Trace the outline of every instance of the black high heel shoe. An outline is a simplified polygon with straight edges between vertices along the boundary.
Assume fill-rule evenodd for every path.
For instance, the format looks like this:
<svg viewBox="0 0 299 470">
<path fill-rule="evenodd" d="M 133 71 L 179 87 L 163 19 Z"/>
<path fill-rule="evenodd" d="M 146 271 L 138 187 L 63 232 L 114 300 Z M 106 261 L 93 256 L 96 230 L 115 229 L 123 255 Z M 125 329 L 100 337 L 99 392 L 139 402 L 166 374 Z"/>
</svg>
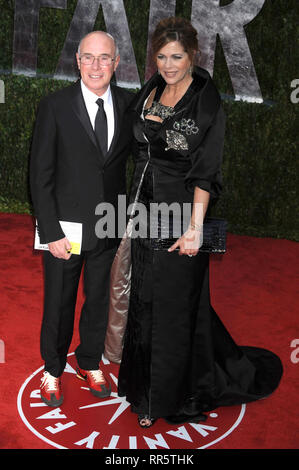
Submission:
<svg viewBox="0 0 299 470">
<path fill-rule="evenodd" d="M 140 427 L 143 428 L 148 428 L 152 426 L 156 421 L 156 418 L 153 418 L 148 415 L 145 415 L 142 414 L 138 415 L 138 422 Z M 148 421 L 148 423 L 145 422 Z"/>
</svg>

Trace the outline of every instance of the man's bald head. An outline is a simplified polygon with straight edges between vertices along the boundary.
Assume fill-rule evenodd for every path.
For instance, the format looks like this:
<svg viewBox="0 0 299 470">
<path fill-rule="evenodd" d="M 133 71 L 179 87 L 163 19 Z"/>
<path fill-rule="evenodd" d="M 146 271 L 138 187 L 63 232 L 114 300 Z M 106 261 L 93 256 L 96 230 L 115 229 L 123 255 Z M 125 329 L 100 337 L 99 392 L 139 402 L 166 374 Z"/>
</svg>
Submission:
<svg viewBox="0 0 299 470">
<path fill-rule="evenodd" d="M 114 57 L 119 56 L 119 50 L 116 42 L 113 36 L 110 34 L 106 32 L 102 31 L 92 31 L 84 36 L 83 39 L 82 37 L 78 46 L 78 53 L 80 56 L 80 51 L 82 47 L 83 43 L 86 39 L 90 39 L 92 37 L 98 37 L 99 39 L 105 37 L 109 39 L 113 42 L 114 46 Z"/>
</svg>

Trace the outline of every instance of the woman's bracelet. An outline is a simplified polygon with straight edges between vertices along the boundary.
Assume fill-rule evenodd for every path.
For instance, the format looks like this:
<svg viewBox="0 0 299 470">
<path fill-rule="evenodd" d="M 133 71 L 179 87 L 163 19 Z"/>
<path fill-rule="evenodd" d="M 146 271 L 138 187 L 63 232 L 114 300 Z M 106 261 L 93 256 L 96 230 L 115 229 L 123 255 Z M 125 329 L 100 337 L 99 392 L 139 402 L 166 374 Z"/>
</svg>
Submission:
<svg viewBox="0 0 299 470">
<path fill-rule="evenodd" d="M 189 228 L 193 229 L 191 230 L 202 231 L 203 227 L 201 223 L 201 225 L 191 222 L 190 221 Z"/>
</svg>

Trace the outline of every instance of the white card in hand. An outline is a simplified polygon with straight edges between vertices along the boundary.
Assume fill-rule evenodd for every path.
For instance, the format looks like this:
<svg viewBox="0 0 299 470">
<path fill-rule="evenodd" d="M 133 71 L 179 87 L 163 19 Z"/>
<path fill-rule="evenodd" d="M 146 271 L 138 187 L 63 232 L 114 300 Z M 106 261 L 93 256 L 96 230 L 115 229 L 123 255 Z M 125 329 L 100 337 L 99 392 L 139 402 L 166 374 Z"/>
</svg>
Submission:
<svg viewBox="0 0 299 470">
<path fill-rule="evenodd" d="M 82 236 L 82 223 L 71 222 L 63 221 L 59 221 L 62 229 L 66 237 L 72 245 L 71 254 L 81 254 Z M 35 237 L 34 244 L 34 248 L 38 250 L 49 250 L 48 244 L 41 244 L 39 235 L 38 230 L 38 226 L 36 222 Z"/>
</svg>

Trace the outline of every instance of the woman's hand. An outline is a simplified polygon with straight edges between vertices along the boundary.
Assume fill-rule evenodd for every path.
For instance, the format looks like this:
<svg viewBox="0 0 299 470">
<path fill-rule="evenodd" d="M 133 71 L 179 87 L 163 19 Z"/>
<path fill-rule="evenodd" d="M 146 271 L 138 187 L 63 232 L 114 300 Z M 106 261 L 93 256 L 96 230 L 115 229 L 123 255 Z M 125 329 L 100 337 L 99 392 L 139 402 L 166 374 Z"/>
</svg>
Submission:
<svg viewBox="0 0 299 470">
<path fill-rule="evenodd" d="M 188 228 L 184 234 L 167 250 L 170 252 L 174 251 L 177 248 L 179 248 L 179 255 L 195 256 L 198 252 L 203 243 L 203 222 L 209 202 L 210 196 L 209 192 L 205 191 L 198 187 L 195 187 L 194 193 L 192 213 Z"/>
<path fill-rule="evenodd" d="M 177 248 L 179 248 L 179 255 L 195 256 L 198 252 L 203 242 L 203 232 L 201 227 L 201 229 L 189 227 L 187 231 L 167 250 L 170 252 L 174 251 Z"/>
</svg>

